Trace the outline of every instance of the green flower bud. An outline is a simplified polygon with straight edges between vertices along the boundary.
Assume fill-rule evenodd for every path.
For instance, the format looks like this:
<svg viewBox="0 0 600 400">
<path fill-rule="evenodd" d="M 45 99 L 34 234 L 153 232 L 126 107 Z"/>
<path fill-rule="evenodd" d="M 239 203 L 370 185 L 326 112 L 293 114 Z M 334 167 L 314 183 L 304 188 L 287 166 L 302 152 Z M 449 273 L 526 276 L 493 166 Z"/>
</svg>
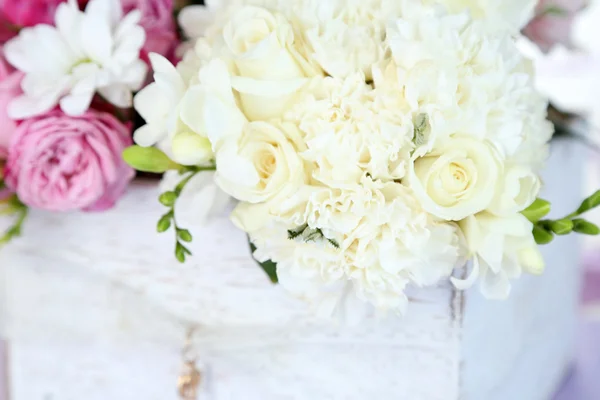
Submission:
<svg viewBox="0 0 600 400">
<path fill-rule="evenodd" d="M 553 233 L 548 231 L 537 225 L 535 225 L 533 229 L 533 235 L 536 242 L 538 244 L 542 245 L 550 243 L 554 238 L 554 237 Z"/>
<path fill-rule="evenodd" d="M 552 221 L 550 223 L 550 228 L 555 234 L 560 235 L 566 235 L 572 232 L 574 227 L 574 224 L 572 220 L 568 219 L 560 219 L 562 220 Z"/>
<path fill-rule="evenodd" d="M 540 220 L 548 214 L 551 210 L 551 206 L 549 202 L 541 199 L 536 199 L 533 204 L 526 209 L 522 213 L 528 220 L 534 223 L 538 222 Z"/>
<path fill-rule="evenodd" d="M 183 229 L 182 229 L 178 231 L 178 238 L 185 242 L 192 242 L 193 238 L 189 230 Z"/>
<path fill-rule="evenodd" d="M 163 173 L 168 170 L 181 168 L 178 164 L 169 159 L 169 157 L 159 149 L 152 147 L 144 147 L 133 145 L 124 150 L 122 155 L 125 162 L 138 171 L 153 173 Z"/>
<path fill-rule="evenodd" d="M 580 215 L 595 208 L 600 205 L 600 190 L 599 190 L 583 201 L 581 205 L 578 209 L 576 213 Z"/>
<path fill-rule="evenodd" d="M 583 219 L 573 219 L 574 225 L 573 231 L 577 232 L 582 234 L 595 236 L 600 234 L 600 228 L 596 225 L 590 222 Z"/>
<path fill-rule="evenodd" d="M 170 213 L 161 217 L 157 224 L 157 232 L 162 233 L 166 231 L 170 228 L 171 224 L 172 217 Z"/>
<path fill-rule="evenodd" d="M 167 207 L 173 207 L 177 199 L 177 194 L 174 192 L 170 191 L 168 192 L 162 193 L 159 198 L 159 202 L 163 205 Z"/>
</svg>

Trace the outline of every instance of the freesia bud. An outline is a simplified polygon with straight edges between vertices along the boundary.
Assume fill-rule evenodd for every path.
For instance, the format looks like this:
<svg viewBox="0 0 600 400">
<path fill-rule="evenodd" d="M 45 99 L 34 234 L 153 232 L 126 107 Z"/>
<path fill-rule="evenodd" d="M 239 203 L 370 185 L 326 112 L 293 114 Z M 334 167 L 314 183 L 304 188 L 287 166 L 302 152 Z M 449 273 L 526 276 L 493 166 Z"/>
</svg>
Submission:
<svg viewBox="0 0 600 400">
<path fill-rule="evenodd" d="M 210 161 L 214 156 L 210 142 L 207 138 L 191 132 L 181 132 L 174 136 L 171 143 L 173 156 L 176 161 L 184 165 L 198 165 Z"/>
</svg>

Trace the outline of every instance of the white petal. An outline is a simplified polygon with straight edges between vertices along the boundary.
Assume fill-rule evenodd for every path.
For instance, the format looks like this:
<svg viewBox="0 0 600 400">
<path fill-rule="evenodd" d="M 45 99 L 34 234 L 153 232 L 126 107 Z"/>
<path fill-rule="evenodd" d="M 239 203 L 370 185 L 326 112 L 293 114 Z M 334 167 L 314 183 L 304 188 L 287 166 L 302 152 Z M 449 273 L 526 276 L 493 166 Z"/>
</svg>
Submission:
<svg viewBox="0 0 600 400">
<path fill-rule="evenodd" d="M 149 147 L 154 145 L 160 140 L 164 137 L 165 133 L 159 129 L 154 125 L 147 124 L 137 129 L 134 133 L 134 140 L 137 145 L 144 147 Z"/>
<path fill-rule="evenodd" d="M 108 101 L 112 104 L 118 107 L 123 108 L 130 108 L 133 102 L 133 97 L 132 93 L 128 87 L 124 85 L 120 84 L 116 84 L 105 87 L 98 89 L 99 93 Z"/>
<path fill-rule="evenodd" d="M 88 92 L 83 92 L 79 94 L 71 94 L 64 97 L 60 100 L 60 106 L 63 111 L 68 115 L 73 116 L 79 116 L 84 114 L 88 110 L 94 95 L 93 91 Z"/>
<path fill-rule="evenodd" d="M 15 99 L 8 105 L 7 112 L 11 119 L 19 120 L 43 114 L 53 109 L 58 103 L 58 96 L 49 95 L 40 97 L 30 97 L 23 95 Z"/>
</svg>

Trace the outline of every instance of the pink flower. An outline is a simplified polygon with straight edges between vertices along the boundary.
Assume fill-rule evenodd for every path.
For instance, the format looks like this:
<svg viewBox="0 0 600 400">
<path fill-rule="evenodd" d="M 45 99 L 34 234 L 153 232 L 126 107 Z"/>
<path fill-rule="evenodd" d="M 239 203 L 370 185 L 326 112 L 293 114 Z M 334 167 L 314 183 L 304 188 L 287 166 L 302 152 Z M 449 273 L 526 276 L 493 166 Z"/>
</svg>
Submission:
<svg viewBox="0 0 600 400">
<path fill-rule="evenodd" d="M 146 32 L 146 41 L 142 50 L 142 58 L 148 63 L 148 53 L 153 52 L 158 53 L 169 58 L 173 55 L 175 47 L 179 44 L 176 30 L 176 26 L 173 14 L 173 0 L 121 0 L 124 12 L 128 12 L 135 9 L 140 11 L 142 15 L 140 24 Z"/>
<path fill-rule="evenodd" d="M 543 51 L 547 52 L 556 44 L 571 45 L 571 28 L 575 16 L 588 2 L 588 0 L 540 0 L 536 9 L 536 16 L 525 29 L 523 33 L 538 45 Z"/>
<path fill-rule="evenodd" d="M 15 25 L 20 26 L 31 26 L 42 23 L 49 24 L 53 24 L 55 12 L 58 4 L 67 0 L 0 0 L 0 9 L 6 20 Z"/>
<path fill-rule="evenodd" d="M 122 151 L 132 143 L 130 129 L 110 114 L 92 110 L 79 117 L 70 117 L 57 110 L 42 116 L 26 120 L 18 126 L 11 144 L 5 172 L 5 180 L 8 187 L 16 192 L 22 202 L 30 206 L 53 211 L 62 211 L 82 209 L 88 211 L 98 211 L 112 207 L 125 190 L 134 175 L 134 171 L 124 163 L 121 157 Z"/>
<path fill-rule="evenodd" d="M 4 58 L 2 50 L 0 48 L 0 159 L 5 159 L 7 155 L 8 146 L 17 126 L 16 122 L 8 117 L 7 110 L 8 105 L 11 101 L 22 93 L 20 86 L 23 74 L 17 71 L 8 64 Z"/>
</svg>

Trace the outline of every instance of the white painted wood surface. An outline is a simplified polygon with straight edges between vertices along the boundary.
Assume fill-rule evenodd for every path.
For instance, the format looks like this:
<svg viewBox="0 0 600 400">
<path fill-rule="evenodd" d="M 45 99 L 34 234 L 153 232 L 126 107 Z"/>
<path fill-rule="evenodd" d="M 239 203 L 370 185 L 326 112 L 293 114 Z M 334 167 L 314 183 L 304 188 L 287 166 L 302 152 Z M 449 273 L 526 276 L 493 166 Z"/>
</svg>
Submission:
<svg viewBox="0 0 600 400">
<path fill-rule="evenodd" d="M 381 321 L 370 315 L 360 327 L 350 328 L 313 318 L 305 304 L 287 296 L 281 288 L 272 285 L 250 258 L 244 235 L 224 219 L 195 233 L 195 259 L 184 266 L 172 261 L 172 237 L 154 235 L 154 224 L 162 208 L 156 204 L 156 187 L 138 184 L 117 208 L 107 213 L 61 215 L 35 212 L 27 226 L 26 236 L 0 252 L 4 335 L 10 340 L 9 363 L 11 400 L 173 400 L 186 330 L 195 326 L 194 347 L 202 363 L 204 378 L 200 399 L 221 400 L 337 399 L 484 400 L 547 400 L 561 379 L 572 353 L 575 310 L 578 293 L 578 248 L 573 238 L 563 238 L 545 250 L 549 271 L 542 278 L 528 277 L 518 283 L 509 302 L 486 302 L 474 291 L 459 293 L 445 283 L 436 288 L 414 290 L 407 317 Z M 555 153 L 547 175 L 548 192 L 565 211 L 576 204 L 581 183 L 580 160 L 572 145 L 564 145 Z"/>
</svg>

